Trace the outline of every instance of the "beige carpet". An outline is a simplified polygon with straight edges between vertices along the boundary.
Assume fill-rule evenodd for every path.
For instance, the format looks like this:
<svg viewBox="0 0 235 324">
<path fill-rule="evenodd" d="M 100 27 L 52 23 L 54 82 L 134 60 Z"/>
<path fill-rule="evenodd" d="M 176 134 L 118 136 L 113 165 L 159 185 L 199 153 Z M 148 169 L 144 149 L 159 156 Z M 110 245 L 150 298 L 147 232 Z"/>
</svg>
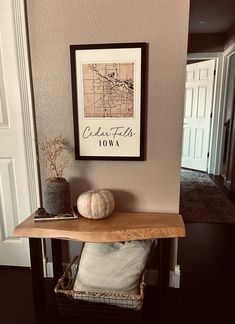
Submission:
<svg viewBox="0 0 235 324">
<path fill-rule="evenodd" d="M 194 171 L 182 171 L 181 176 L 181 187 L 180 208 L 180 212 L 185 222 L 201 222 L 224 223 L 235 223 L 235 206 L 230 201 L 220 190 L 207 174 Z"/>
</svg>

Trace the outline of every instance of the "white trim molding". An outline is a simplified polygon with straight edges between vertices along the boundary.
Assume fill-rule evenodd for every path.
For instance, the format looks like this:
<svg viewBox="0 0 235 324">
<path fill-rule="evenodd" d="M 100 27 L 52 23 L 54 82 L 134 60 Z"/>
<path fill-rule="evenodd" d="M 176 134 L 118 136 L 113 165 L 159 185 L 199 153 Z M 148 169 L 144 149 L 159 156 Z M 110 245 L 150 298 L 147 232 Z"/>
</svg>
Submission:
<svg viewBox="0 0 235 324">
<path fill-rule="evenodd" d="M 221 174 L 222 168 L 222 162 L 223 156 L 222 152 L 223 152 L 225 136 L 224 127 L 225 118 L 226 114 L 227 102 L 228 91 L 229 87 L 228 86 L 230 70 L 231 57 L 235 54 L 235 43 L 234 43 L 224 51 L 223 56 L 223 65 L 222 76 L 221 89 L 222 87 L 221 94 L 221 125 L 220 134 L 223 134 L 221 141 L 221 151 L 219 164 L 220 168 L 219 171 L 221 172 L 218 174 Z"/>
<path fill-rule="evenodd" d="M 221 83 L 223 79 L 223 55 L 220 53 L 215 60 L 216 60 L 215 74 L 214 85 L 214 92 L 213 96 L 212 115 L 211 123 L 210 138 L 209 153 L 208 168 L 208 173 L 216 175 L 219 174 L 220 167 L 221 149 L 221 128 L 223 124 L 221 116 L 222 112 L 221 111 L 221 98 L 222 90 Z"/>
<path fill-rule="evenodd" d="M 188 54 L 187 59 L 187 60 L 191 61 L 189 60 L 206 60 L 218 58 L 222 55 L 223 55 L 223 52 L 216 52 L 212 53 L 192 53 Z"/>
<path fill-rule="evenodd" d="M 26 21 L 25 12 L 24 1 L 20 0 L 13 0 L 13 10 L 14 16 L 15 32 L 17 47 L 17 56 L 19 75 L 20 90 L 22 107 L 22 111 L 24 130 L 24 135 L 26 154 L 27 165 L 28 173 L 29 191 L 31 206 L 31 212 L 35 211 L 40 205 L 40 201 L 39 186 L 38 178 L 37 157 L 36 151 L 34 119 L 33 110 L 32 94 L 30 77 L 29 58 L 27 42 L 27 38 Z"/>
<path fill-rule="evenodd" d="M 174 288 L 180 288 L 180 266 L 176 264 L 174 271 L 170 271 L 169 276 L 169 287 Z M 146 285 L 157 286 L 158 286 L 158 269 L 146 269 L 145 272 L 145 281 Z M 53 270 L 53 264 L 52 262 L 48 262 L 46 258 L 43 259 L 43 264 L 44 278 L 52 278 L 54 277 Z M 64 272 L 68 265 L 68 263 L 63 263 L 63 271 L 64 269 Z"/>
<path fill-rule="evenodd" d="M 33 109 L 32 91 L 30 73 L 30 69 L 29 52 L 27 38 L 26 18 L 25 5 L 25 1 L 21 0 L 11 0 L 13 13 L 16 44 L 16 51 L 19 75 L 19 81 L 22 112 L 22 116 L 24 132 L 24 138 L 25 154 L 27 166 L 27 172 L 29 188 L 30 211 L 33 212 L 40 206 L 40 195 L 39 184 L 38 167 L 37 162 L 35 125 Z"/>
<path fill-rule="evenodd" d="M 234 54 L 235 48 L 235 43 L 234 43 L 230 45 L 223 53 L 224 56 L 230 56 Z"/>
</svg>

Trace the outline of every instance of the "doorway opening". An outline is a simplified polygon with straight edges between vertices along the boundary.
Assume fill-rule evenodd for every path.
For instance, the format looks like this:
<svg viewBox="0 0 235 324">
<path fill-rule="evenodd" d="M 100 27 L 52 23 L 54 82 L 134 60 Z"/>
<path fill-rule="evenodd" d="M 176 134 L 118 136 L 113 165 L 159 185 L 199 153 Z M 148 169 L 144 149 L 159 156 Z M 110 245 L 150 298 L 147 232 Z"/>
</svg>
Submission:
<svg viewBox="0 0 235 324">
<path fill-rule="evenodd" d="M 209 142 L 203 143 L 207 147 L 208 151 L 207 159 L 204 169 L 199 167 L 197 163 L 188 166 L 184 164 L 185 160 L 184 155 L 192 150 L 197 153 L 197 147 L 200 147 L 194 135 L 194 130 L 191 130 L 187 123 L 187 118 L 191 113 L 198 117 L 198 111 L 206 111 L 199 106 L 200 101 L 198 94 L 200 92 L 193 83 L 188 82 L 194 68 L 203 64 L 207 64 L 210 60 L 199 59 L 188 62 L 185 101 L 184 129 L 182 159 L 182 167 L 187 169 L 181 169 L 181 203 L 183 199 L 184 205 L 187 199 L 191 199 L 185 208 L 189 212 L 189 206 L 195 204 L 192 210 L 196 210 L 196 214 L 205 215 L 200 219 L 205 223 L 211 208 L 204 214 L 203 213 L 209 205 L 209 200 L 213 195 L 208 192 L 214 189 L 214 196 L 218 197 L 220 192 L 224 196 L 226 207 L 222 208 L 221 212 L 217 213 L 219 222 L 231 222 L 226 219 L 227 215 L 235 215 L 235 211 L 233 206 L 226 201 L 227 197 L 231 203 L 234 202 L 232 194 L 235 193 L 235 45 L 221 54 L 215 60 L 215 72 L 213 83 L 213 92 L 210 111 L 208 113 L 210 118 L 209 127 Z M 205 199 L 205 205 L 200 212 L 199 208 L 203 200 L 202 198 L 195 202 L 201 194 Z M 191 195 L 199 185 L 203 186 L 199 189 L 194 200 Z M 216 198 L 211 200 L 211 206 L 215 207 L 219 199 Z M 224 204 L 220 203 L 212 214 L 214 218 L 217 210 Z M 226 211 L 224 219 L 220 216 L 225 209 Z M 190 140 L 187 137 L 187 132 L 192 134 Z M 187 147 L 191 140 L 192 146 Z M 207 137 L 201 136 L 203 140 Z M 193 92 L 196 93 L 193 99 Z M 194 214 L 190 212 L 190 217 Z M 199 152 L 201 154 L 202 148 Z M 220 197 L 222 202 L 222 195 Z"/>
<path fill-rule="evenodd" d="M 208 171 L 208 163 L 210 155 L 210 149 L 211 127 L 213 112 L 214 89 L 215 71 L 215 67 L 216 63 L 214 59 L 210 60 L 204 60 L 187 64 L 186 75 L 185 99 L 183 132 L 183 139 L 182 154 L 181 167 L 206 172 Z"/>
</svg>

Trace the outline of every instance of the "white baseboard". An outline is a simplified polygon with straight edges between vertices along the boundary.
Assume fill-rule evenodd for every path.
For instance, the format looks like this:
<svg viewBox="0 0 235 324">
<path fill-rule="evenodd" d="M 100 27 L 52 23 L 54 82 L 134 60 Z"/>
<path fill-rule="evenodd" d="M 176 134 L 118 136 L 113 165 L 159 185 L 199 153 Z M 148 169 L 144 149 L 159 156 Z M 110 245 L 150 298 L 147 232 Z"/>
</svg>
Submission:
<svg viewBox="0 0 235 324">
<path fill-rule="evenodd" d="M 170 271 L 169 278 L 169 287 L 174 288 L 180 288 L 180 269 L 179 265 L 177 265 L 174 271 Z M 145 281 L 147 285 L 152 285 L 157 286 L 158 284 L 158 270 L 156 269 L 147 269 L 146 272 L 145 277 Z"/>
<path fill-rule="evenodd" d="M 180 288 L 180 269 L 179 265 L 177 265 L 174 271 L 170 271 L 169 278 L 169 287 L 174 288 Z M 145 275 L 145 281 L 147 285 L 152 285 L 157 286 L 158 284 L 158 270 L 156 269 L 147 269 Z"/>
<path fill-rule="evenodd" d="M 53 264 L 52 262 L 48 262 L 46 258 L 44 258 L 43 261 L 43 270 L 44 278 L 52 278 L 54 277 L 53 270 Z"/>
<path fill-rule="evenodd" d="M 147 269 L 145 275 L 145 280 L 147 285 L 157 285 L 158 281 L 158 270 L 156 269 Z M 48 262 L 44 261 L 44 278 L 52 278 L 54 277 L 53 270 L 53 266 L 52 262 Z M 63 266 L 64 270 L 66 268 L 68 264 L 66 263 L 64 263 Z"/>
<path fill-rule="evenodd" d="M 180 288 L 180 266 L 178 265 L 176 265 L 174 271 L 170 271 L 170 274 L 169 287 L 174 288 Z"/>
<path fill-rule="evenodd" d="M 158 285 L 158 270 L 156 269 L 147 269 L 145 273 L 145 281 L 147 285 L 151 285 L 156 286 Z M 170 271 L 170 275 L 169 276 L 170 280 L 169 281 L 169 287 L 175 288 L 179 288 L 180 286 L 180 268 L 178 264 L 175 268 L 175 271 Z M 44 278 L 53 278 L 53 266 L 52 262 L 48 262 L 44 261 Z M 65 270 L 68 264 L 67 263 L 63 263 L 63 267 Z"/>
<path fill-rule="evenodd" d="M 47 262 L 47 277 L 52 278 L 54 277 L 53 268 L 53 263 L 51 262 Z"/>
</svg>

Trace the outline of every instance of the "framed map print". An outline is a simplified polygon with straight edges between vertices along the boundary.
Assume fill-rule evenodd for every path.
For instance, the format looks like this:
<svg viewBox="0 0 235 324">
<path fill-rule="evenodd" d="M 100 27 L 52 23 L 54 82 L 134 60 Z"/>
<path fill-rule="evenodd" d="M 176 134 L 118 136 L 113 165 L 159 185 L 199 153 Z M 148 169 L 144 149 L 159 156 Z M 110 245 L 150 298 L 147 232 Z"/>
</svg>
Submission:
<svg viewBox="0 0 235 324">
<path fill-rule="evenodd" d="M 70 45 L 73 108 L 75 147 L 75 155 L 76 159 L 104 160 L 144 160 L 144 137 L 146 88 L 146 43 L 124 43 L 126 44 Z"/>
</svg>

